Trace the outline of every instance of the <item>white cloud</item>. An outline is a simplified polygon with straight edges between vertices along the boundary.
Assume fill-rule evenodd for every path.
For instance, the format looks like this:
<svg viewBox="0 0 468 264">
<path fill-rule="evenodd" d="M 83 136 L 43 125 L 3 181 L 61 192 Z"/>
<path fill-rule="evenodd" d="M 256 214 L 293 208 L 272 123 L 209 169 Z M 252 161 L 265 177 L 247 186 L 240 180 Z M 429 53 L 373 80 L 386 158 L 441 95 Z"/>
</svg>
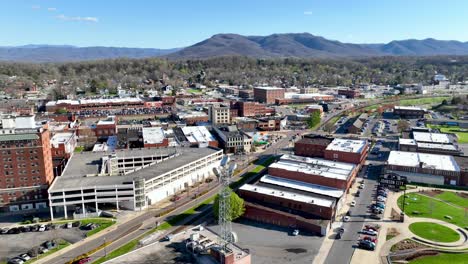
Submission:
<svg viewBox="0 0 468 264">
<path fill-rule="evenodd" d="M 31 8 L 36 10 L 42 8 L 38 5 L 35 5 L 31 6 Z"/>
<path fill-rule="evenodd" d="M 50 8 L 47 8 L 47 10 L 52 12 L 57 11 L 57 8 L 52 7 L 48 7 Z"/>
<path fill-rule="evenodd" d="M 100 20 L 96 17 L 90 17 L 72 16 L 66 16 L 62 14 L 55 17 L 58 19 L 66 21 L 80 21 L 93 22 L 97 22 Z"/>
<path fill-rule="evenodd" d="M 304 11 L 304 15 L 312 15 L 313 14 L 312 11 Z"/>
</svg>

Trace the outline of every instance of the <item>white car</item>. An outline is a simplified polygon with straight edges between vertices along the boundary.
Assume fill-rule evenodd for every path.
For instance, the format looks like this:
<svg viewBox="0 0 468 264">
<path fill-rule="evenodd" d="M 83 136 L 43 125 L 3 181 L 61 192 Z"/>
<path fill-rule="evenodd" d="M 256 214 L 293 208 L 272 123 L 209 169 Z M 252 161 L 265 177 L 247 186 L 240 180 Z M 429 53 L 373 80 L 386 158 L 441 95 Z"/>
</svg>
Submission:
<svg viewBox="0 0 468 264">
<path fill-rule="evenodd" d="M 40 232 L 44 232 L 46 229 L 45 225 L 40 225 L 39 229 L 37 230 Z"/>
<path fill-rule="evenodd" d="M 25 261 L 27 261 L 31 259 L 31 257 L 27 254 L 22 254 L 18 256 L 20 257 L 18 258 L 20 258 Z"/>
<path fill-rule="evenodd" d="M 298 236 L 299 234 L 299 230 L 297 229 L 295 229 L 292 233 L 293 236 Z"/>
<path fill-rule="evenodd" d="M 358 188 L 361 189 L 362 189 L 366 186 L 364 184 L 360 184 Z"/>
<path fill-rule="evenodd" d="M 378 196 L 377 199 L 377 200 L 381 202 L 385 202 L 386 200 L 386 198 L 382 196 Z"/>
<path fill-rule="evenodd" d="M 367 229 L 365 229 L 360 232 L 363 234 L 374 236 L 375 236 L 379 233 L 377 231 L 369 229 L 365 230 Z"/>
<path fill-rule="evenodd" d="M 353 200 L 350 205 L 352 207 L 354 207 L 356 204 L 355 200 L 354 202 Z"/>
<path fill-rule="evenodd" d="M 344 222 L 348 222 L 350 219 L 350 217 L 348 216 L 344 216 L 343 220 Z"/>
</svg>

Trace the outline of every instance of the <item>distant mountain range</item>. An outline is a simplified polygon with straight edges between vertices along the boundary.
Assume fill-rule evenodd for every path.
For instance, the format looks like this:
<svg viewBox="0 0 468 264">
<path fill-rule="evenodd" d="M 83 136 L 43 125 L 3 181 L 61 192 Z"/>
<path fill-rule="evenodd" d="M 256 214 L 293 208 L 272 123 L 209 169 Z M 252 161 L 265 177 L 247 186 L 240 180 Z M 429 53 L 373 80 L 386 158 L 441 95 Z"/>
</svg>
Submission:
<svg viewBox="0 0 468 264">
<path fill-rule="evenodd" d="M 217 34 L 208 39 L 185 48 L 167 49 L 98 47 L 77 47 L 65 45 L 60 46 L 40 45 L 29 45 L 17 47 L 0 47 L 0 60 L 17 61 L 45 62 L 80 61 L 87 60 L 106 59 L 124 57 L 131 58 L 164 57 L 170 59 L 200 59 L 221 56 L 245 56 L 257 58 L 283 58 L 287 57 L 306 58 L 368 57 L 373 56 L 423 56 L 446 55 L 468 55 L 468 42 L 438 40 L 430 38 L 422 40 L 409 39 L 411 40 L 392 41 L 386 44 L 359 44 L 345 43 L 324 38 L 307 33 L 292 33 L 290 34 L 275 34 L 267 36 L 245 36 L 234 34 Z"/>
<path fill-rule="evenodd" d="M 106 47 L 78 47 L 67 45 L 24 45 L 26 46 L 6 47 L 0 47 L 0 60 L 7 61 L 34 62 L 55 62 L 78 61 L 96 60 L 100 59 L 127 58 L 144 58 L 161 56 L 178 51 L 180 48 L 168 49 L 136 48 Z"/>
</svg>

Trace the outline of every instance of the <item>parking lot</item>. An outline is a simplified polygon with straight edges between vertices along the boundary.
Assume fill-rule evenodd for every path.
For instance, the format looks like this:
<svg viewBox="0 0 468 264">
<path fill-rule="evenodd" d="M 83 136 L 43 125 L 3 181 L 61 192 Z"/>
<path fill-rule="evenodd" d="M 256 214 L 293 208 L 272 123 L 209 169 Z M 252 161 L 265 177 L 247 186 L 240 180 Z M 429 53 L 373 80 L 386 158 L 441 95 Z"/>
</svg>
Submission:
<svg viewBox="0 0 468 264">
<path fill-rule="evenodd" d="M 247 220 L 241 220 L 232 224 L 232 228 L 238 237 L 238 243 L 241 247 L 249 249 L 252 257 L 252 263 L 259 264 L 276 264 L 293 263 L 297 264 L 308 263 L 312 263 L 323 241 L 323 238 L 309 234 L 300 231 L 299 236 L 293 236 L 290 229 Z M 211 227 L 219 233 L 219 228 L 216 226 Z"/>
<path fill-rule="evenodd" d="M 42 232 L 38 231 L 23 232 L 16 234 L 0 234 L 0 263 L 5 262 L 12 258 L 16 257 L 21 254 L 26 253 L 36 247 L 41 246 L 44 242 L 54 240 L 64 240 L 72 244 L 77 242 L 85 238 L 86 234 L 90 230 L 84 230 L 81 228 L 75 226 L 68 229 L 62 227 L 64 225 L 56 225 L 58 228 L 47 230 Z"/>
<path fill-rule="evenodd" d="M 232 223 L 232 228 L 238 237 L 238 245 L 249 250 L 251 255 L 251 262 L 257 264 L 285 264 L 283 263 L 311 264 L 321 245 L 324 238 L 301 232 L 296 236 L 292 236 L 291 229 L 245 220 L 241 220 Z M 126 263 L 172 263 L 194 263 L 192 256 L 186 249 L 184 241 L 185 235 L 176 235 L 169 241 L 161 241 L 150 246 L 139 250 L 137 254 L 129 254 L 123 257 L 110 261 L 109 264 Z M 211 229 L 219 233 L 219 226 L 212 224 L 207 224 Z"/>
</svg>

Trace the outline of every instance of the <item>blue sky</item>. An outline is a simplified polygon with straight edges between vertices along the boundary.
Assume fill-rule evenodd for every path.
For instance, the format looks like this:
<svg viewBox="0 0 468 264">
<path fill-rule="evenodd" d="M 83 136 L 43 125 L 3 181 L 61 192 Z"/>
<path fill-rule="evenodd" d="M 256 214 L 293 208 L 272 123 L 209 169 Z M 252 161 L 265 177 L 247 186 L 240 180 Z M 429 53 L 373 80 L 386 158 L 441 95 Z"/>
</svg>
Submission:
<svg viewBox="0 0 468 264">
<path fill-rule="evenodd" d="M 168 1 L 154 0 L 15 0 L 1 0 L 0 5 L 0 46 L 35 44 L 67 44 L 81 46 L 110 46 L 167 48 L 188 46 L 218 33 L 234 33 L 246 35 L 266 35 L 274 33 L 305 32 L 345 42 L 362 43 L 379 43 L 402 39 L 415 38 L 420 39 L 430 37 L 438 39 L 451 39 L 468 41 L 468 1 L 462 0 L 437 1 L 433 0 L 292 0 L 285 1 L 273 0 L 184 0 L 172 0 Z"/>
</svg>

